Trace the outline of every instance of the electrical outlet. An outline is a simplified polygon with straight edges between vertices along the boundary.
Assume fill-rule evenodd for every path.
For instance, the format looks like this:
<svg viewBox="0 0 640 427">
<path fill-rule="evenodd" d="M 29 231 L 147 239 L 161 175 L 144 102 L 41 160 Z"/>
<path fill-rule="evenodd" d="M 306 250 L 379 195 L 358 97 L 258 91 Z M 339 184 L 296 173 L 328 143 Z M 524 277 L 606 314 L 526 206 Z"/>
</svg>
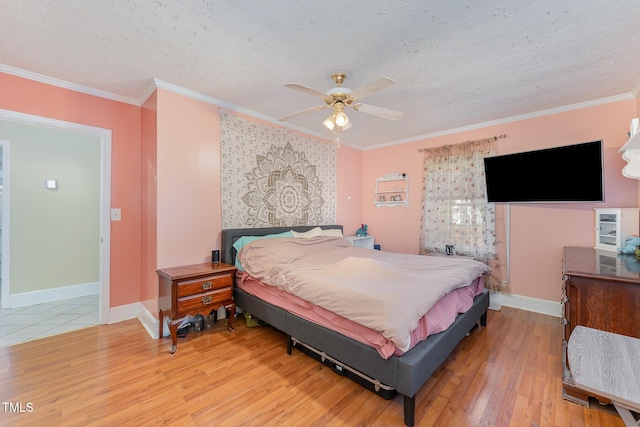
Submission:
<svg viewBox="0 0 640 427">
<path fill-rule="evenodd" d="M 111 211 L 111 220 L 114 221 L 119 221 L 122 219 L 121 216 L 121 209 L 119 208 L 112 208 Z"/>
</svg>

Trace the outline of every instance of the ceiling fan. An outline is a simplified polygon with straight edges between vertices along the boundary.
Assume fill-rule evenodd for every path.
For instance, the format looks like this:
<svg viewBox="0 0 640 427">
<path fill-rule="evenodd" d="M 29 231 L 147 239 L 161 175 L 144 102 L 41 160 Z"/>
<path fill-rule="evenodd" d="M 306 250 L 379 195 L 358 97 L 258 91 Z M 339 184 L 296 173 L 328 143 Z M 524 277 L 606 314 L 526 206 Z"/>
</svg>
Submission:
<svg viewBox="0 0 640 427">
<path fill-rule="evenodd" d="M 392 120 L 398 120 L 403 116 L 402 112 L 395 111 L 380 107 L 361 103 L 357 101 L 382 89 L 394 83 L 390 78 L 382 77 L 364 85 L 354 90 L 341 86 L 347 76 L 342 72 L 335 72 L 331 77 L 338 87 L 330 89 L 326 92 L 322 92 L 297 83 L 286 84 L 285 87 L 300 91 L 321 98 L 325 103 L 325 105 L 318 106 L 293 113 L 278 119 L 281 121 L 286 121 L 298 116 L 314 111 L 329 108 L 333 108 L 333 114 L 324 120 L 323 124 L 330 130 L 339 133 L 351 128 L 352 124 L 345 112 L 345 108 L 349 107 L 361 112 Z"/>
</svg>

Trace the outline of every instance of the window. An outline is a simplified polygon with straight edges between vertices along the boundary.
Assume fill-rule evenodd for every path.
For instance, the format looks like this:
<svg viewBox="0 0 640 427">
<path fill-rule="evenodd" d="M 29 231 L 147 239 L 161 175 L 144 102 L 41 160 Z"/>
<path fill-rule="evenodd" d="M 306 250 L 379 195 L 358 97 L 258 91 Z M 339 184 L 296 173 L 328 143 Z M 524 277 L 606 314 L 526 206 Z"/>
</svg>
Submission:
<svg viewBox="0 0 640 427">
<path fill-rule="evenodd" d="M 421 239 L 422 253 L 435 252 L 444 253 L 446 245 L 454 245 L 457 253 L 471 256 L 488 263 L 496 258 L 495 205 L 486 202 L 483 157 L 494 154 L 494 138 L 486 140 L 474 141 L 425 150 L 424 171 L 424 200 Z"/>
</svg>

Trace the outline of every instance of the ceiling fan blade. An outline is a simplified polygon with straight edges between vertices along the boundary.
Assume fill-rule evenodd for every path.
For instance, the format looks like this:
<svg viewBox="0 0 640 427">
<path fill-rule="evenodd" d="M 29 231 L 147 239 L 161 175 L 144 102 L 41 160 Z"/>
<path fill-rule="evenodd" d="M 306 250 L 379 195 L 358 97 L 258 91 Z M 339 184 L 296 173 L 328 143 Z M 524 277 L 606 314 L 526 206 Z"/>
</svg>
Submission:
<svg viewBox="0 0 640 427">
<path fill-rule="evenodd" d="M 287 115 L 278 119 L 280 121 L 287 121 L 295 117 L 314 111 L 324 109 L 329 107 L 327 106 L 316 106 L 318 107 L 314 107 L 300 111 Z"/>
<path fill-rule="evenodd" d="M 386 77 L 382 77 L 378 79 L 368 83 L 351 91 L 350 96 L 354 99 L 360 99 L 365 97 L 389 86 L 395 82 L 391 79 Z"/>
<path fill-rule="evenodd" d="M 399 120 L 403 115 L 404 113 L 384 108 L 371 105 L 363 104 L 354 104 L 353 107 L 356 111 L 358 111 L 377 116 L 392 120 Z"/>
<path fill-rule="evenodd" d="M 288 83 L 290 84 L 285 84 L 285 87 L 306 93 L 320 98 L 324 100 L 328 98 L 326 94 L 325 93 L 320 91 L 300 84 L 294 83 Z"/>
</svg>

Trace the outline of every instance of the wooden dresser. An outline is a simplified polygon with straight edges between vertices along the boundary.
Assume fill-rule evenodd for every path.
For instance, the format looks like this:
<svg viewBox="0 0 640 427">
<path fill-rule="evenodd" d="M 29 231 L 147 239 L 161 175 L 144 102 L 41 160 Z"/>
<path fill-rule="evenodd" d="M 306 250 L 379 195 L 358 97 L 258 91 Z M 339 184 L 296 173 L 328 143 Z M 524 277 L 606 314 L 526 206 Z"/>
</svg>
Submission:
<svg viewBox="0 0 640 427">
<path fill-rule="evenodd" d="M 177 348 L 177 329 L 183 318 L 189 315 L 201 314 L 205 316 L 223 306 L 230 311 L 228 323 L 229 331 L 233 330 L 232 324 L 236 309 L 233 297 L 233 287 L 236 267 L 223 263 L 205 263 L 192 265 L 169 268 L 158 270 L 159 280 L 159 310 L 160 332 L 158 336 L 162 337 L 165 319 L 168 319 L 172 343 L 170 353 L 174 353 Z"/>
<path fill-rule="evenodd" d="M 609 251 L 602 251 L 591 248 L 575 247 L 565 247 L 563 259 L 563 320 L 563 398 L 587 406 L 590 395 L 605 403 L 609 403 L 608 399 L 580 389 L 574 384 L 567 358 L 567 343 L 574 328 L 579 325 L 632 337 L 640 338 L 640 263 L 634 255 L 624 255 Z"/>
</svg>

